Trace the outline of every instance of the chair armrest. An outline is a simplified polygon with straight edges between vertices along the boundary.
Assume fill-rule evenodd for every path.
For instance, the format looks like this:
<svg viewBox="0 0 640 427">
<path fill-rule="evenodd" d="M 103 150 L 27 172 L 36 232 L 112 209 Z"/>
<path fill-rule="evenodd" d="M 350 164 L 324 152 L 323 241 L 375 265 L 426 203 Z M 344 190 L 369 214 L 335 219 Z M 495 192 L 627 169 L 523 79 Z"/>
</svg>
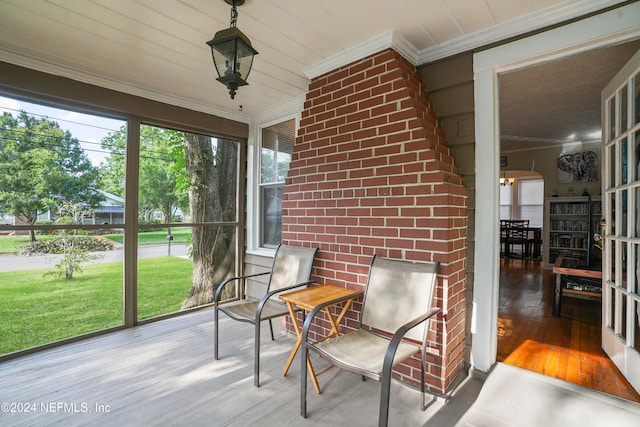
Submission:
<svg viewBox="0 0 640 427">
<path fill-rule="evenodd" d="M 264 275 L 271 274 L 271 270 L 266 272 L 258 273 L 254 274 L 235 277 L 230 278 L 224 281 L 219 285 L 217 287 L 214 294 L 214 302 L 217 306 L 218 300 L 219 302 L 220 295 L 225 286 L 233 281 L 255 277 Z"/>
<path fill-rule="evenodd" d="M 390 371 L 393 360 L 398 347 L 406 333 L 411 329 L 424 322 L 443 310 L 440 308 L 432 308 L 432 309 L 400 327 L 394 334 L 385 352 L 383 367 L 383 374 L 388 368 Z"/>
<path fill-rule="evenodd" d="M 261 299 L 257 307 L 256 312 L 256 321 L 259 321 L 262 311 L 264 306 L 271 297 L 276 294 L 289 290 L 298 288 L 303 286 L 308 285 L 315 283 L 314 279 L 309 281 L 303 282 L 294 285 L 281 288 L 271 291 L 265 294 Z"/>
<path fill-rule="evenodd" d="M 329 306 L 332 306 L 350 299 L 354 299 L 360 297 L 365 293 L 363 291 L 359 291 L 359 292 L 332 300 L 318 305 L 314 307 L 306 318 L 303 325 L 302 332 L 302 342 L 306 344 L 308 334 L 308 330 L 314 318 L 318 312 Z"/>
</svg>

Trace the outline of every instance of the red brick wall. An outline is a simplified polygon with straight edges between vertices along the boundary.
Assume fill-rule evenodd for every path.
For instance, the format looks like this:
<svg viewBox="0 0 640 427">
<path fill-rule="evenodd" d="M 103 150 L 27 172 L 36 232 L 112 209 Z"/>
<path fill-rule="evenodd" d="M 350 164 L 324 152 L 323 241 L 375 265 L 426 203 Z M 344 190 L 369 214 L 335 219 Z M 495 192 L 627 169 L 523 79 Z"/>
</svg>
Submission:
<svg viewBox="0 0 640 427">
<path fill-rule="evenodd" d="M 286 184 L 282 208 L 282 241 L 286 244 L 320 247 L 312 277 L 319 282 L 357 289 L 365 285 L 372 254 L 394 258 L 424 261 L 441 262 L 436 293 L 437 303 L 445 311 L 432 325 L 430 336 L 433 343 L 428 360 L 428 385 L 433 392 L 443 393 L 461 371 L 464 355 L 464 332 L 466 269 L 466 192 L 417 70 L 396 52 L 388 49 L 312 80 L 308 92 Z M 415 384 L 419 374 L 419 363 L 417 359 L 395 370 L 402 380 Z M 356 304 L 347 321 L 348 326 L 356 325 L 361 304 Z M 323 334 L 328 328 L 327 321 L 319 319 L 316 331 Z"/>
</svg>

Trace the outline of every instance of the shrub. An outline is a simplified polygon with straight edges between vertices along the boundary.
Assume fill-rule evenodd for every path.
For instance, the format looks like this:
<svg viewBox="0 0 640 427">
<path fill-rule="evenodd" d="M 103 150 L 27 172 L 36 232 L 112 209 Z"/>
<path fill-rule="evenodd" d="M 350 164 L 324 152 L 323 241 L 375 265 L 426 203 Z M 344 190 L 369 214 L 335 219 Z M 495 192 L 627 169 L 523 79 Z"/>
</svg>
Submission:
<svg viewBox="0 0 640 427">
<path fill-rule="evenodd" d="M 35 223 L 35 225 L 52 225 L 54 221 L 50 220 L 37 220 Z M 36 229 L 35 234 L 40 235 L 44 235 L 48 234 L 52 232 L 52 230 L 37 230 Z"/>
<path fill-rule="evenodd" d="M 55 254 L 59 254 L 63 252 L 64 248 L 62 239 L 56 238 L 56 239 L 31 242 L 20 250 L 19 255 L 24 256 L 38 255 Z M 78 239 L 77 244 L 79 248 L 91 252 L 108 251 L 113 249 L 113 244 L 105 239 L 99 239 L 87 236 L 83 236 Z"/>
</svg>

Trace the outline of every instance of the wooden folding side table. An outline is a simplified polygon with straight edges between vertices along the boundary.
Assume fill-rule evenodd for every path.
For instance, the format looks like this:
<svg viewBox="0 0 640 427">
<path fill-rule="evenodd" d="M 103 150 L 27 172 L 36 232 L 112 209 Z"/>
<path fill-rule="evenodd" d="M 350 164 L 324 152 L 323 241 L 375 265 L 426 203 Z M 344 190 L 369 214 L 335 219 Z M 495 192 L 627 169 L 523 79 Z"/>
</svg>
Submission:
<svg viewBox="0 0 640 427">
<path fill-rule="evenodd" d="M 316 285 L 300 290 L 279 295 L 279 298 L 286 303 L 288 308 L 297 337 L 297 340 L 285 366 L 281 375 L 285 377 L 302 342 L 302 330 L 296 319 L 296 307 L 306 311 L 311 311 L 315 307 L 320 304 L 344 297 L 351 297 L 344 301 L 344 305 L 338 316 L 335 319 L 329 305 L 324 309 L 331 324 L 331 330 L 325 339 L 339 335 L 338 326 L 344 317 L 351 305 L 354 299 L 362 295 L 362 291 L 355 291 L 331 285 Z M 321 392 L 316 376 L 309 358 L 307 358 L 307 364 L 312 382 L 317 393 Z"/>
</svg>

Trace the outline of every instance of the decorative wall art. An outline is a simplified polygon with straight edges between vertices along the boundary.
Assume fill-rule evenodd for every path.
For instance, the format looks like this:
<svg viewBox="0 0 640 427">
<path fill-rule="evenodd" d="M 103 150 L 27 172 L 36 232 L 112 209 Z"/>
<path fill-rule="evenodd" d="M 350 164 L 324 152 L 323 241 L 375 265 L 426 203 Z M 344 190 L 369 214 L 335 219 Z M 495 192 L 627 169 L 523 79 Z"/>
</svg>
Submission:
<svg viewBox="0 0 640 427">
<path fill-rule="evenodd" d="M 557 161 L 558 183 L 593 182 L 599 180 L 598 173 L 598 152 L 594 150 L 585 151 L 570 153 L 561 153 L 558 157 Z"/>
</svg>

